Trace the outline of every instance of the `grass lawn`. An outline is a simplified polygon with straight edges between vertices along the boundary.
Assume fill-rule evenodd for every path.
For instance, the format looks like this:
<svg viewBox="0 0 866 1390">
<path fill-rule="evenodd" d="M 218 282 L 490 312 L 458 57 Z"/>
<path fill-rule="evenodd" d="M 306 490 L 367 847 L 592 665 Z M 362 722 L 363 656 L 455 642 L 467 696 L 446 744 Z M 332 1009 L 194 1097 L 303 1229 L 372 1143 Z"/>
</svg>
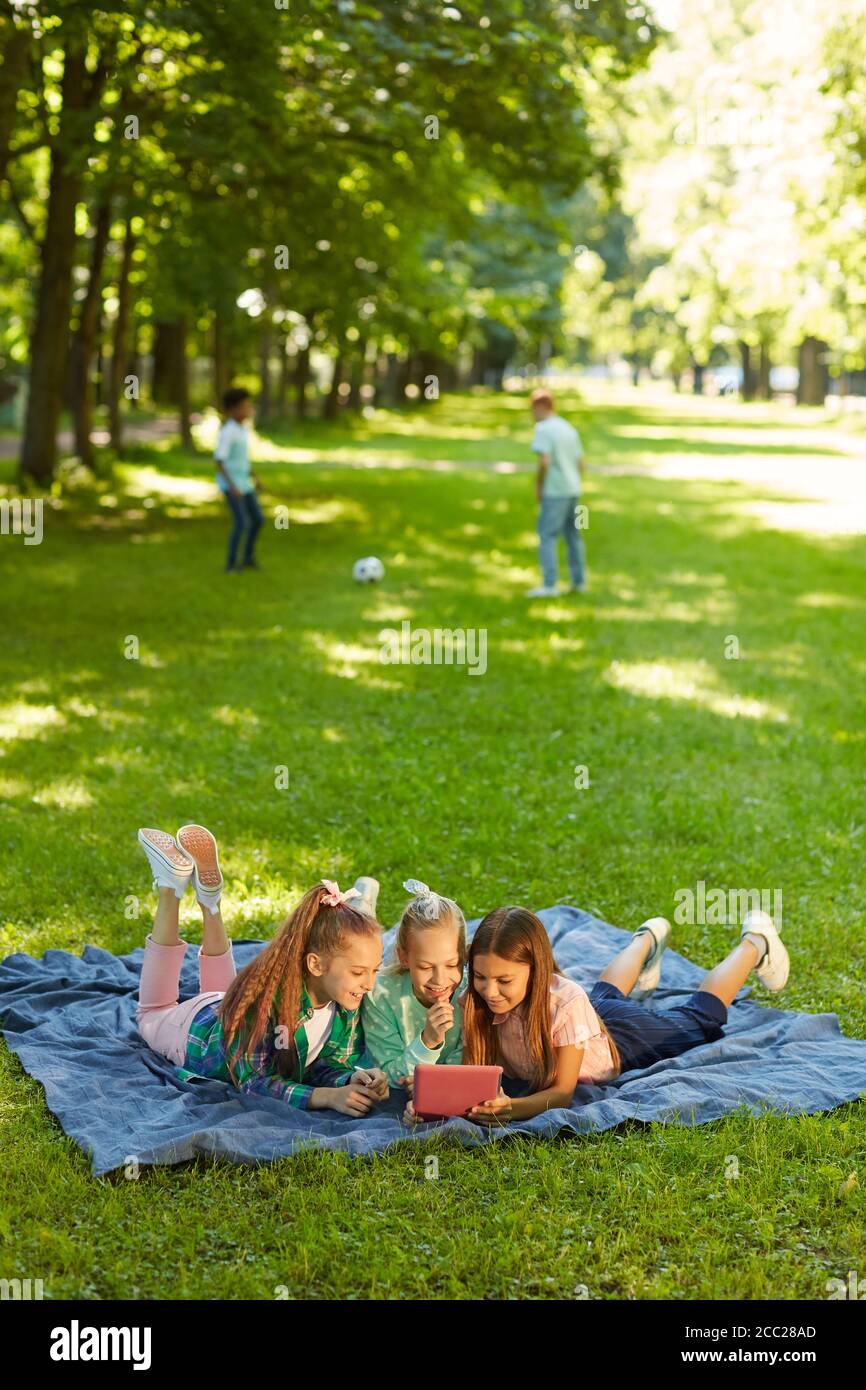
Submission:
<svg viewBox="0 0 866 1390">
<path fill-rule="evenodd" d="M 154 902 L 135 830 L 201 820 L 218 832 L 227 881 L 226 920 L 234 936 L 266 935 L 296 896 L 318 878 L 377 874 L 383 921 L 395 920 L 409 874 L 455 896 L 472 917 L 504 902 L 573 902 L 624 928 L 673 911 L 675 890 L 696 885 L 781 890 L 793 966 L 787 1007 L 838 1013 L 846 1033 L 866 1034 L 863 960 L 866 540 L 860 535 L 784 529 L 785 490 L 756 482 L 656 475 L 660 461 L 760 464 L 773 458 L 821 471 L 845 465 L 845 448 L 820 413 L 596 393 L 591 403 L 561 402 L 579 421 L 590 461 L 589 596 L 527 603 L 522 591 L 537 579 L 525 403 L 491 396 L 452 398 L 421 413 L 298 430 L 263 442 L 262 473 L 291 526 L 262 532 L 262 573 L 222 575 L 226 523 L 207 459 L 135 447 L 99 496 L 81 493 L 46 512 L 42 546 L 0 536 L 4 628 L 0 665 L 0 954 L 97 944 L 120 953 L 142 943 Z M 699 1129 L 643 1127 L 576 1140 L 507 1143 L 476 1151 L 415 1144 L 366 1162 L 315 1153 L 255 1170 L 204 1162 L 99 1181 L 47 1111 L 41 1089 L 0 1045 L 0 1277 L 43 1278 L 46 1298 L 272 1297 L 280 1284 L 294 1297 L 826 1298 L 826 1280 L 866 1269 L 864 1188 L 845 1179 L 866 1173 L 863 1106 L 805 1119 L 737 1116 Z M 415 627 L 487 629 L 489 669 L 482 679 L 456 667 L 382 665 L 378 633 L 406 619 Z M 674 947 L 709 967 L 736 939 L 730 927 L 680 927 Z M 386 581 L 367 589 L 351 583 L 351 562 L 367 553 L 384 559 Z M 425 1179 L 424 1156 L 439 1152 L 440 1180 Z M 576 790 L 575 767 L 587 767 L 590 786 Z M 182 909 L 195 941 L 194 903 Z"/>
</svg>

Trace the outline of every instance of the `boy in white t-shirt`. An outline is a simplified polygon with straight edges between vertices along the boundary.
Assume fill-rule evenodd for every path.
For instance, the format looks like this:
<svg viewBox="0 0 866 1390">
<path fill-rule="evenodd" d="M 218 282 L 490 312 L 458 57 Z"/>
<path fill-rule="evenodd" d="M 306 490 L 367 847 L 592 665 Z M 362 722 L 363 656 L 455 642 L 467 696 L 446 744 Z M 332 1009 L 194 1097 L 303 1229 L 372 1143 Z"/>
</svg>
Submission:
<svg viewBox="0 0 866 1390">
<path fill-rule="evenodd" d="M 221 427 L 214 455 L 217 471 L 217 482 L 232 513 L 232 528 L 229 539 L 226 572 L 234 574 L 243 569 L 259 569 L 255 554 L 255 543 L 264 519 L 256 491 L 261 483 L 251 468 L 249 456 L 249 436 L 246 422 L 252 417 L 253 409 L 250 393 L 243 388 L 235 387 L 226 391 L 223 397 L 224 421 Z M 242 559 L 238 564 L 238 553 L 241 541 L 245 537 Z"/>
<path fill-rule="evenodd" d="M 531 398 L 531 407 L 536 425 L 531 447 L 539 459 L 536 481 L 536 493 L 539 504 L 538 524 L 539 552 L 543 583 L 528 592 L 527 597 L 553 597 L 557 595 L 558 543 L 560 536 L 564 536 L 571 582 L 571 592 L 583 592 L 587 589 L 584 547 L 581 533 L 577 526 L 576 510 L 581 490 L 581 477 L 584 458 L 580 438 L 576 430 L 555 411 L 553 398 L 547 390 L 535 390 Z"/>
</svg>

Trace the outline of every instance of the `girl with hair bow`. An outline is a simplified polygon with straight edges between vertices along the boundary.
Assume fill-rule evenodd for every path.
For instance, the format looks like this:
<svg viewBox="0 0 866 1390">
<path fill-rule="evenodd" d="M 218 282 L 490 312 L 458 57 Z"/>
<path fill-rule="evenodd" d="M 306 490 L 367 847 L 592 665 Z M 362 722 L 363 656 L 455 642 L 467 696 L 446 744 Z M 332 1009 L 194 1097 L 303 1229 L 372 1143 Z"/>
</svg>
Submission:
<svg viewBox="0 0 866 1390">
<path fill-rule="evenodd" d="M 303 1109 L 331 1109 L 356 1118 L 388 1095 L 387 1079 L 380 1069 L 358 1067 L 364 1049 L 359 1010 L 363 998 L 375 983 L 382 956 L 381 929 L 374 915 L 351 904 L 361 896 L 355 889 L 344 895 L 335 883 L 325 879 L 310 889 L 254 960 L 237 973 L 219 907 L 223 884 L 214 837 L 202 826 L 184 826 L 176 838 L 160 830 L 141 830 L 138 837 L 152 868 L 159 899 L 151 934 L 147 937 L 139 997 L 138 1028 L 146 1043 L 176 1064 L 180 1078 L 205 1077 L 229 1082 L 241 1091 L 274 1097 Z M 179 977 L 187 945 L 179 936 L 179 901 L 189 883 L 193 881 L 205 924 L 199 958 L 200 994 L 178 1004 Z"/>
<path fill-rule="evenodd" d="M 392 1084 L 405 1086 L 411 1091 L 415 1064 L 460 1063 L 462 1052 L 460 1009 L 455 1006 L 455 996 L 465 982 L 466 932 L 464 914 L 454 901 L 435 892 L 419 880 L 409 879 L 402 885 L 413 896 L 404 911 L 398 927 L 393 958 L 363 1002 L 362 1013 L 367 1050 Z"/>
</svg>

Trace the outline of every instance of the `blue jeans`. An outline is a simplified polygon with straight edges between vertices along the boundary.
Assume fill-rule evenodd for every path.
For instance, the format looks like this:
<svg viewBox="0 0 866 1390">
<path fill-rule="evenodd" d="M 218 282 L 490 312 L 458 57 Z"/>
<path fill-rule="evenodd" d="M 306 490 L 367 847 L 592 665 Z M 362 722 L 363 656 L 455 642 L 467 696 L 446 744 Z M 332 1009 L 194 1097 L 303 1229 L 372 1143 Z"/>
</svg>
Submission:
<svg viewBox="0 0 866 1390">
<path fill-rule="evenodd" d="M 251 564 L 254 559 L 255 542 L 264 520 L 256 492 L 254 490 L 237 497 L 229 493 L 223 494 L 232 514 L 233 524 L 229 539 L 226 569 L 230 570 L 236 567 L 237 554 L 242 536 L 246 535 L 242 564 Z"/>
<path fill-rule="evenodd" d="M 561 535 L 565 537 L 568 566 L 572 584 L 577 588 L 585 584 L 586 572 L 584 547 L 581 532 L 577 529 L 575 511 L 579 498 L 542 497 L 538 517 L 539 555 L 544 585 L 552 589 L 557 584 L 558 570 L 558 542 Z"/>
<path fill-rule="evenodd" d="M 727 1008 L 718 997 L 703 991 L 694 992 L 680 1004 L 655 1010 L 624 995 L 618 987 L 606 981 L 598 981 L 588 994 L 591 1004 L 610 1032 L 620 1052 L 622 1071 L 642 1070 L 661 1060 L 676 1057 L 693 1048 L 720 1039 L 728 1015 Z"/>
</svg>

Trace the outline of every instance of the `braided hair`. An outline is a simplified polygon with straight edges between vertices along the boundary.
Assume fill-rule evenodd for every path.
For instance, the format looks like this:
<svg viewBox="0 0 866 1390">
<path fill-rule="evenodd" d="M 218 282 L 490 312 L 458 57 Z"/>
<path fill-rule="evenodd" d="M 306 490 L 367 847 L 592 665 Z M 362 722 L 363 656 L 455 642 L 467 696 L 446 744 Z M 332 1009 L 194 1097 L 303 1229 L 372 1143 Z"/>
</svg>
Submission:
<svg viewBox="0 0 866 1390">
<path fill-rule="evenodd" d="M 344 903 L 334 906 L 322 901 L 330 896 L 327 885 L 320 883 L 308 891 L 262 951 L 239 972 L 222 999 L 218 1011 L 222 1023 L 228 1067 L 234 1081 L 233 1062 L 254 1052 L 270 1028 L 279 1029 L 288 1042 L 275 1050 L 276 1066 L 281 1075 L 289 1077 L 295 1073 L 299 1060 L 294 1036 L 300 1022 L 302 989 L 304 985 L 306 957 L 313 952 L 327 958 L 337 955 L 347 936 L 380 934 L 381 928 L 376 920 Z"/>
</svg>

